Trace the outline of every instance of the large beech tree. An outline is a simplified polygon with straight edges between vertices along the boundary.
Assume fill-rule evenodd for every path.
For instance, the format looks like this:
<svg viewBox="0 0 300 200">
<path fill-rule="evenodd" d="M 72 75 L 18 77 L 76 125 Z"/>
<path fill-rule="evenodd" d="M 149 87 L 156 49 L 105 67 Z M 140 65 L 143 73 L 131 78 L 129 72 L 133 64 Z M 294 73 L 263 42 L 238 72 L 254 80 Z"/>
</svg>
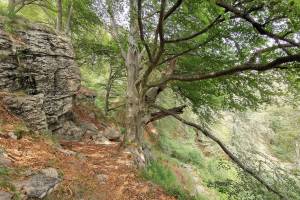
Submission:
<svg viewBox="0 0 300 200">
<path fill-rule="evenodd" d="M 264 185 L 282 198 L 286 198 L 249 169 L 234 156 L 222 142 L 216 138 L 205 127 L 186 121 L 177 115 L 183 112 L 184 106 L 165 109 L 156 103 L 159 96 L 166 88 L 170 88 L 187 100 L 187 106 L 191 106 L 201 119 L 205 119 L 209 113 L 222 109 L 243 109 L 256 107 L 260 104 L 274 100 L 271 96 L 286 94 L 296 94 L 298 89 L 300 53 L 299 16 L 299 2 L 290 0 L 186 0 L 126 0 L 98 0 L 95 7 L 102 16 L 114 40 L 118 43 L 127 73 L 127 97 L 126 108 L 127 116 L 127 131 L 126 140 L 141 145 L 144 140 L 143 136 L 144 128 L 148 122 L 170 115 L 184 123 L 200 130 L 208 137 L 215 141 L 234 162 Z"/>
</svg>

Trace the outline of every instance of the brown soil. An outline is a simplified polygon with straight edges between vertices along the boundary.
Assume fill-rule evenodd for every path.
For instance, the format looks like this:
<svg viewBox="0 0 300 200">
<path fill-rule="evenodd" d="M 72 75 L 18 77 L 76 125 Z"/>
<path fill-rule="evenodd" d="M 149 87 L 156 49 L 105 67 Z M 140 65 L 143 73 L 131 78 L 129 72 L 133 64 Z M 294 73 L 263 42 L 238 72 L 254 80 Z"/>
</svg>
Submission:
<svg viewBox="0 0 300 200">
<path fill-rule="evenodd" d="M 130 154 L 123 152 L 118 152 L 118 143 L 113 143 L 109 145 L 99 145 L 76 142 L 68 142 L 60 141 L 63 148 L 76 152 L 76 155 L 67 155 L 58 150 L 50 140 L 42 137 L 35 138 L 29 137 L 25 137 L 20 140 L 6 139 L 0 137 L 0 147 L 6 150 L 13 163 L 13 168 L 25 170 L 27 169 L 36 170 L 48 167 L 53 167 L 57 169 L 62 176 L 63 180 L 58 187 L 48 198 L 48 200 L 55 200 L 59 199 L 74 200 L 80 199 L 85 200 L 164 200 L 175 200 L 175 198 L 167 195 L 162 189 L 146 181 L 139 177 L 138 172 L 134 167 Z M 97 175 L 107 176 L 107 180 L 101 182 Z"/>
</svg>

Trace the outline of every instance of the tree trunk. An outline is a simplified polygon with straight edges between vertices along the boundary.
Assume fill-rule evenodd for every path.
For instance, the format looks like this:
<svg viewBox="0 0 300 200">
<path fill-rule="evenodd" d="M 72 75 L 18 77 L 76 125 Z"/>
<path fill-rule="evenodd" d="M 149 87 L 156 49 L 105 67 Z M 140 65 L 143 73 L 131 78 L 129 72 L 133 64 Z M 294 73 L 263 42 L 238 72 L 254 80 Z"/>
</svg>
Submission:
<svg viewBox="0 0 300 200">
<path fill-rule="evenodd" d="M 68 14 L 67 21 L 65 27 L 65 33 L 68 34 L 70 33 L 71 27 L 71 22 L 73 11 L 73 1 L 71 1 L 68 6 Z"/>
<path fill-rule="evenodd" d="M 57 31 L 60 31 L 58 32 L 62 31 L 62 0 L 57 0 Z"/>
<path fill-rule="evenodd" d="M 137 5 L 135 0 L 130 0 L 130 28 L 128 40 L 128 47 L 127 54 L 125 59 L 126 63 L 127 75 L 127 82 L 126 105 L 126 131 L 123 143 L 134 155 L 135 164 L 139 167 L 145 167 L 149 162 L 152 158 L 150 149 L 144 144 L 144 130 L 147 122 L 150 118 L 149 107 L 146 101 L 145 85 L 140 80 L 143 75 L 142 72 L 143 67 L 140 61 L 141 56 L 141 52 L 139 51 L 137 39 L 139 36 L 138 34 L 139 32 L 136 13 L 136 7 Z"/>
<path fill-rule="evenodd" d="M 10 16 L 14 15 L 15 12 L 16 2 L 15 0 L 9 0 L 8 3 L 8 8 L 7 6 L 8 10 L 8 15 Z"/>
<path fill-rule="evenodd" d="M 106 86 L 106 91 L 105 102 L 105 106 L 104 111 L 105 109 L 105 114 L 107 117 L 109 110 L 109 99 L 112 86 L 113 79 L 113 75 L 112 66 L 110 66 L 109 78 L 108 79 Z"/>
<path fill-rule="evenodd" d="M 142 66 L 140 65 L 139 58 L 140 54 L 137 41 L 138 35 L 137 17 L 135 11 L 137 6 L 135 0 L 130 0 L 130 28 L 128 40 L 128 48 L 126 60 L 127 76 L 127 96 L 126 109 L 127 113 L 126 122 L 126 129 L 125 142 L 130 143 L 135 143 L 141 145 L 143 141 L 143 134 L 145 123 L 144 121 L 145 117 L 145 103 L 142 92 L 141 87 L 136 84 L 139 79 L 140 73 Z"/>
<path fill-rule="evenodd" d="M 142 109 L 143 105 L 141 97 L 139 92 L 138 89 L 135 84 L 138 79 L 138 70 L 139 66 L 137 56 L 138 58 L 137 51 L 134 51 L 136 50 L 132 48 L 128 50 L 127 63 L 127 100 L 126 104 L 127 118 L 127 127 L 126 142 L 132 143 L 133 142 L 140 144 L 141 144 L 142 140 L 141 136 L 143 131 L 143 125 L 142 123 L 143 113 Z"/>
</svg>

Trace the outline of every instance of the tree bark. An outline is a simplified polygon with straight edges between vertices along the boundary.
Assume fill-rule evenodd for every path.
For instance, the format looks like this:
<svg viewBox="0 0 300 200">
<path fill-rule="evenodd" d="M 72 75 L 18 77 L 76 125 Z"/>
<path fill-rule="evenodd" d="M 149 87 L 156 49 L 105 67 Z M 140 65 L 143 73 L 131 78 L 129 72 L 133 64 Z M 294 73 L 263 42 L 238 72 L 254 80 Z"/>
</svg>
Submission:
<svg viewBox="0 0 300 200">
<path fill-rule="evenodd" d="M 73 11 L 73 1 L 71 1 L 68 6 L 68 15 L 65 28 L 65 33 L 68 34 L 70 33 L 71 27 L 71 23 Z"/>
<path fill-rule="evenodd" d="M 173 115 L 169 114 L 170 112 L 174 114 L 182 114 L 184 109 L 187 106 L 185 105 L 177 107 L 176 107 L 169 109 L 168 110 L 169 113 L 162 111 L 157 112 L 153 113 L 151 113 L 151 117 L 147 123 L 147 124 L 154 121 L 164 118 L 168 116 L 172 116 Z"/>
<path fill-rule="evenodd" d="M 137 41 L 138 35 L 137 17 L 136 14 L 137 5 L 134 0 L 130 0 L 130 28 L 128 40 L 128 49 L 126 58 L 127 78 L 127 96 L 126 109 L 127 113 L 126 122 L 126 132 L 125 137 L 126 143 L 136 143 L 139 147 L 143 142 L 143 138 L 144 128 L 146 123 L 145 118 L 147 113 L 146 110 L 146 105 L 143 92 L 143 86 L 136 84 L 140 78 L 140 71 L 142 68 L 140 62 L 140 54 Z"/>
<path fill-rule="evenodd" d="M 16 4 L 16 0 L 9 0 L 8 3 L 8 8 L 7 6 L 8 10 L 8 15 L 11 16 L 13 15 L 15 10 Z"/>
<path fill-rule="evenodd" d="M 109 77 L 106 85 L 106 89 L 105 104 L 105 114 L 107 117 L 109 110 L 109 102 L 110 94 L 112 86 L 112 82 L 113 82 L 112 78 L 113 78 L 112 66 L 110 66 L 110 68 Z"/>
<path fill-rule="evenodd" d="M 56 26 L 57 30 L 57 31 L 61 32 L 62 30 L 62 0 L 57 0 L 57 28 Z"/>
</svg>

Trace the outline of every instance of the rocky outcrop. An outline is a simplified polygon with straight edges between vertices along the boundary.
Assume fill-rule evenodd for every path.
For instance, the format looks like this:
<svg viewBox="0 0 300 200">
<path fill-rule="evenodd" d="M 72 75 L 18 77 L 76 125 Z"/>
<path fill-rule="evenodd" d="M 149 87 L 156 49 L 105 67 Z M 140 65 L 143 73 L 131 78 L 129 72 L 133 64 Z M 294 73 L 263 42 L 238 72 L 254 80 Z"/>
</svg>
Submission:
<svg viewBox="0 0 300 200">
<path fill-rule="evenodd" d="M 38 131 L 43 131 L 48 129 L 47 118 L 45 113 L 43 110 L 43 102 L 44 96 L 43 94 L 31 95 L 33 96 L 27 95 L 21 96 L 13 94 L 9 94 L 9 95 L 4 97 L 3 100 L 4 103 L 9 106 L 10 110 L 15 114 L 19 116 L 25 121 L 26 121 L 28 125 Z"/>
<path fill-rule="evenodd" d="M 79 140 L 83 138 L 88 138 L 101 143 L 107 143 L 108 139 L 112 141 L 118 141 L 121 136 L 120 132 L 97 122 L 95 112 L 87 111 L 76 113 L 75 107 L 80 107 L 84 106 L 87 108 L 93 107 L 95 102 L 96 92 L 80 86 L 80 72 L 78 67 L 75 62 L 74 54 L 70 40 L 66 37 L 46 27 L 30 23 L 24 21 L 12 22 L 0 17 L 0 99 L 11 112 L 22 119 L 30 129 L 40 133 L 49 131 L 68 140 Z"/>
<path fill-rule="evenodd" d="M 14 32 L 8 32 L 4 25 L 6 19 L 0 18 L 0 91 L 5 91 L 6 95 L 3 97 L 3 101 L 12 112 L 22 118 L 31 129 L 39 131 L 48 131 L 59 132 L 69 118 L 75 95 L 80 87 L 80 72 L 74 60 L 74 53 L 69 39 L 56 33 L 48 28 L 23 22 L 9 23 Z"/>
</svg>

